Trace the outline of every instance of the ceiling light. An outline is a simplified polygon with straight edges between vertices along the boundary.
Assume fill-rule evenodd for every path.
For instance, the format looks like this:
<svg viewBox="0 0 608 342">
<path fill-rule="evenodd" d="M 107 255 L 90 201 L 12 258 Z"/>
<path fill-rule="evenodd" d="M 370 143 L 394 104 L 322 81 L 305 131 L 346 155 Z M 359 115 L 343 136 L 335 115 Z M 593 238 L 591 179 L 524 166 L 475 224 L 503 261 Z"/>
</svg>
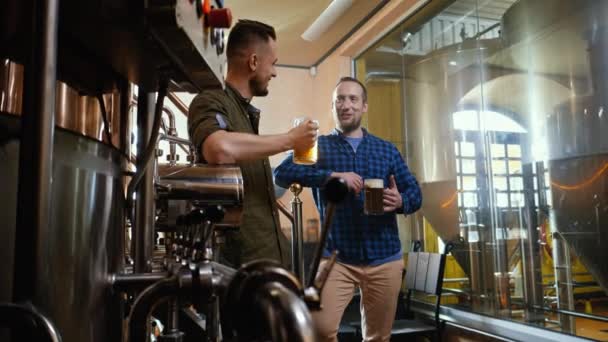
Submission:
<svg viewBox="0 0 608 342">
<path fill-rule="evenodd" d="M 351 7 L 353 0 L 333 0 L 330 4 L 301 36 L 305 41 L 315 41 L 323 34 Z"/>
</svg>

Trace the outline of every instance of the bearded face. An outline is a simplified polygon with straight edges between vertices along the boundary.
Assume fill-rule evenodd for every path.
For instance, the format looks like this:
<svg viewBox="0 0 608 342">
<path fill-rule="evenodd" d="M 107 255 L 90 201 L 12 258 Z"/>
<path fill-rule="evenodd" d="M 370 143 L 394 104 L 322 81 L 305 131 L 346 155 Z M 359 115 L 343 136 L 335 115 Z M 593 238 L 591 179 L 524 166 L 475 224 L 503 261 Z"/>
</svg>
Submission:
<svg viewBox="0 0 608 342">
<path fill-rule="evenodd" d="M 333 96 L 333 102 L 332 106 L 333 116 L 337 129 L 345 134 L 352 132 L 360 128 L 363 114 L 367 111 L 367 104 L 363 99 L 363 92 L 360 86 L 356 83 L 347 81 L 339 84 L 334 91 Z"/>
<path fill-rule="evenodd" d="M 256 52 L 257 60 L 253 74 L 249 81 L 249 85 L 253 96 L 264 96 L 268 95 L 268 87 L 270 80 L 276 76 L 276 72 L 275 65 L 277 61 L 276 50 L 276 42 L 270 38 L 267 42 L 261 43 L 258 47 Z"/>
<path fill-rule="evenodd" d="M 262 96 L 267 96 L 269 92 L 268 89 L 269 82 L 270 80 L 262 77 L 258 74 L 256 74 L 253 78 L 249 80 L 249 85 L 253 96 L 264 97 Z"/>
</svg>

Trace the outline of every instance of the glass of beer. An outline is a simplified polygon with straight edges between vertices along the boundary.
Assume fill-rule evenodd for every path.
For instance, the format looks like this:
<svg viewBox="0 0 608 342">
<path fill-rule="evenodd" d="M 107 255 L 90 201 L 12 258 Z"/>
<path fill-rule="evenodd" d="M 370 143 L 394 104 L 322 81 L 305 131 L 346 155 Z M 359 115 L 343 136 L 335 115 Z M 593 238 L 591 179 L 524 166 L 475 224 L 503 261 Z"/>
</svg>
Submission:
<svg viewBox="0 0 608 342">
<path fill-rule="evenodd" d="M 318 153 L 316 140 L 312 147 L 303 149 L 294 148 L 293 155 L 293 161 L 295 164 L 308 165 L 314 165 L 317 161 Z M 301 117 L 294 120 L 294 127 L 298 126 L 310 119 L 305 117 Z M 318 120 L 311 120 L 316 123 L 318 127 Z"/>
<path fill-rule="evenodd" d="M 384 183 L 384 179 L 364 179 L 364 213 L 367 215 L 383 215 L 384 213 L 383 197 Z"/>
</svg>

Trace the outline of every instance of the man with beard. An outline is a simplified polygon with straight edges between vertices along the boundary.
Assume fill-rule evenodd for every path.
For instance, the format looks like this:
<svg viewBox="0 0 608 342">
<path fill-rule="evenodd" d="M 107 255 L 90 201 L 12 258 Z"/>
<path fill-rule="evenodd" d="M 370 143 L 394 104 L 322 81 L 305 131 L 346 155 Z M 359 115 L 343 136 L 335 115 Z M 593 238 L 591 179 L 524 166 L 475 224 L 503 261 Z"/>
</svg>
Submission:
<svg viewBox="0 0 608 342">
<path fill-rule="evenodd" d="M 272 135 L 258 135 L 260 111 L 250 103 L 253 96 L 267 96 L 269 81 L 276 76 L 276 34 L 271 26 L 256 21 L 240 20 L 232 29 L 228 39 L 227 48 L 228 65 L 225 89 L 207 90 L 196 96 L 190 105 L 188 119 L 188 129 L 191 140 L 198 149 L 203 160 L 211 164 L 238 164 L 242 172 L 244 184 L 244 198 L 242 223 L 239 231 L 227 233 L 225 246 L 222 250 L 223 261 L 233 267 L 238 267 L 243 263 L 258 259 L 273 259 L 288 267 L 290 260 L 288 243 L 280 228 L 272 177 L 268 156 L 294 148 L 307 148 L 315 143 L 318 126 L 310 120 L 284 134 Z"/>
<path fill-rule="evenodd" d="M 344 179 L 351 192 L 336 209 L 324 254 L 327 258 L 335 249 L 338 253 L 338 260 L 331 271 L 321 297 L 322 310 L 312 314 L 322 341 L 336 341 L 339 325 L 345 308 L 352 299 L 356 286 L 360 289 L 361 301 L 362 333 L 365 341 L 389 341 L 399 293 L 404 265 L 396 220 L 396 213 L 410 214 L 419 209 L 422 201 L 421 191 L 416 180 L 409 171 L 399 152 L 392 144 L 369 133 L 361 125 L 362 115 L 367 112 L 367 91 L 362 83 L 352 77 L 343 77 L 338 83 L 333 93 L 333 103 L 332 107 L 335 129 L 331 134 L 318 137 L 318 160 L 315 166 L 295 165 L 290 155 L 275 170 L 275 178 L 278 185 L 285 187 L 295 182 L 312 188 L 315 201 L 322 218 L 327 204 L 324 199 L 323 186 L 328 179 L 336 177 Z M 373 216 L 364 214 L 364 200 L 363 195 L 364 179 L 382 179 L 385 186 L 382 194 L 384 214 Z"/>
</svg>

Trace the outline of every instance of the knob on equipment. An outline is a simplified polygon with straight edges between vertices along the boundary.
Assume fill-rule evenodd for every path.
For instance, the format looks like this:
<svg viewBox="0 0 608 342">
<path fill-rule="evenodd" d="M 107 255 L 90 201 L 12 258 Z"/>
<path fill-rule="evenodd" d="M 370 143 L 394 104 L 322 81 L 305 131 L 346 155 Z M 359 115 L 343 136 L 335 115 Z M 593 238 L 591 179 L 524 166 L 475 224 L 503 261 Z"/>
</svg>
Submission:
<svg viewBox="0 0 608 342">
<path fill-rule="evenodd" d="M 229 8 L 214 9 L 215 8 L 210 10 L 207 18 L 207 22 L 208 26 L 216 28 L 230 28 L 232 23 L 232 16 L 231 12 Z"/>
</svg>

